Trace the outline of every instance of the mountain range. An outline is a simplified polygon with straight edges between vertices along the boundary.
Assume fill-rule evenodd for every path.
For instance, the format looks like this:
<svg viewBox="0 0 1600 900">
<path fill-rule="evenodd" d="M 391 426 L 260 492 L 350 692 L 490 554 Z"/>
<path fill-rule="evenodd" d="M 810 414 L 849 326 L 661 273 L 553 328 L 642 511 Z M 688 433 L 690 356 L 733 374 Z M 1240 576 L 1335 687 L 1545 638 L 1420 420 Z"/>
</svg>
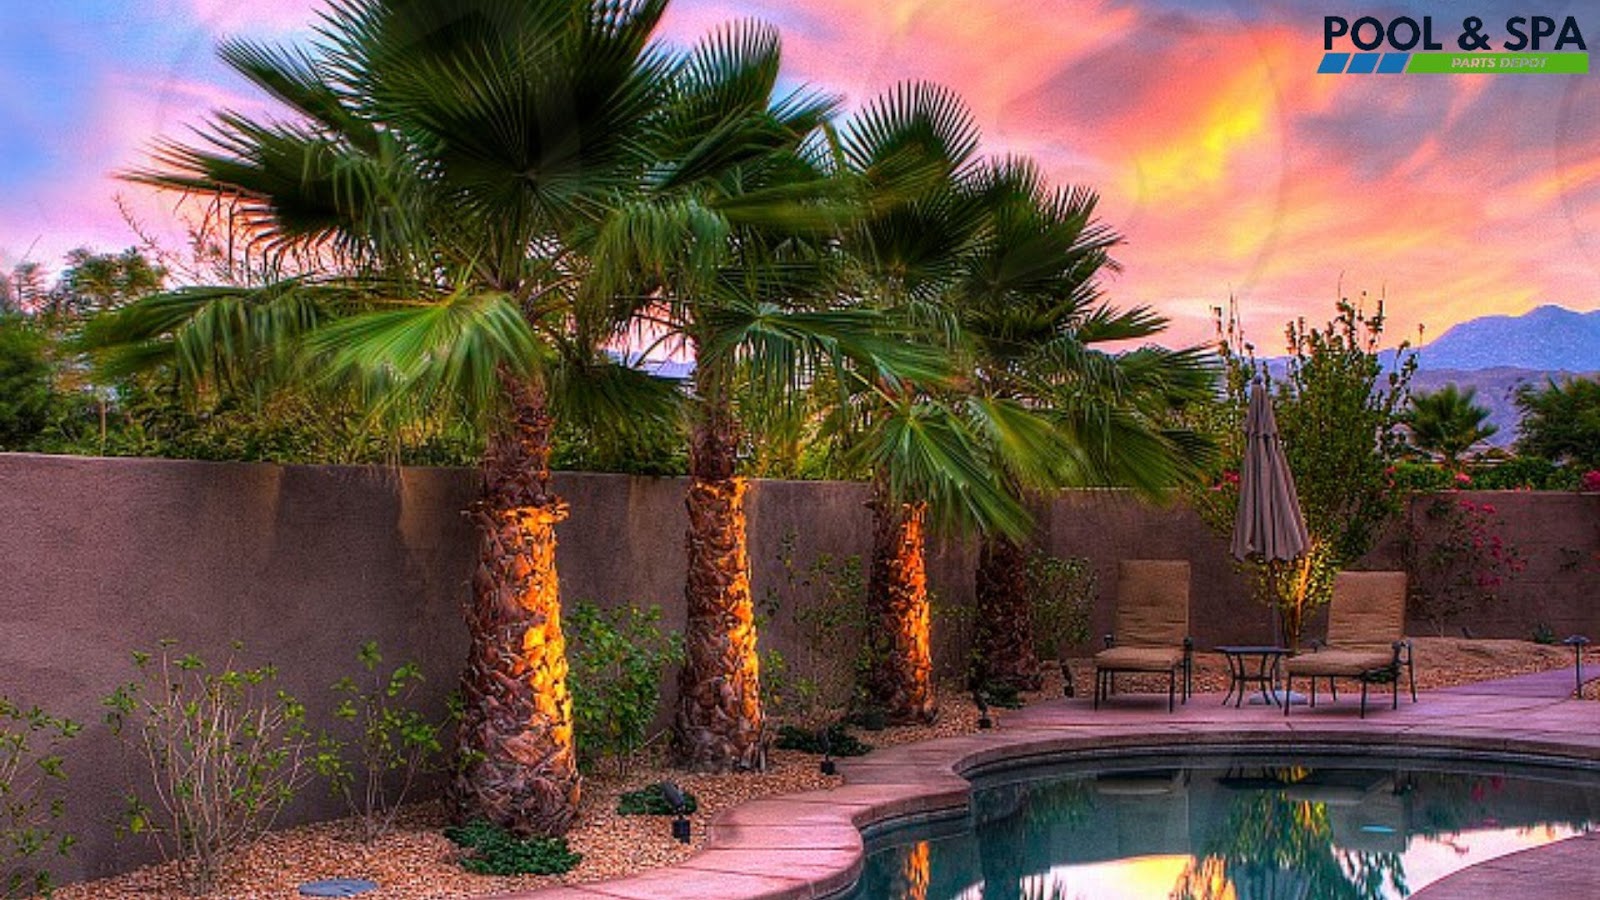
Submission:
<svg viewBox="0 0 1600 900">
<path fill-rule="evenodd" d="M 1488 443 L 1506 447 L 1515 441 L 1520 414 L 1515 404 L 1515 392 L 1523 385 L 1541 386 L 1549 381 L 1600 373 L 1600 311 L 1582 313 L 1547 304 L 1520 316 L 1492 315 L 1461 322 L 1417 351 L 1418 369 L 1410 385 L 1413 391 L 1432 391 L 1449 384 L 1476 389 L 1476 403 L 1490 410 L 1489 421 L 1500 429 Z M 1386 354 L 1385 365 L 1392 361 L 1392 355 Z"/>
<path fill-rule="evenodd" d="M 1582 313 L 1547 304 L 1519 316 L 1496 315 L 1480 317 L 1457 324 L 1418 351 L 1419 366 L 1429 371 L 1511 368 L 1545 371 L 1586 372 L 1600 370 L 1600 311 Z"/>
</svg>

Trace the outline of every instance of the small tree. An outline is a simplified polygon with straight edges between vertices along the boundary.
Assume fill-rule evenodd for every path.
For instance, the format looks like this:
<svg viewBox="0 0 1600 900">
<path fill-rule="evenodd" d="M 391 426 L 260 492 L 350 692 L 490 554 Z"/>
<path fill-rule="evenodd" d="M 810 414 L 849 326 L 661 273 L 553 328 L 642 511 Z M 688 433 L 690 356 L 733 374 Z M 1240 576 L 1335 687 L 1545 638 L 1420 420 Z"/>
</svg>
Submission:
<svg viewBox="0 0 1600 900">
<path fill-rule="evenodd" d="M 1451 383 L 1434 392 L 1412 394 L 1409 409 L 1402 418 L 1410 434 L 1410 444 L 1414 450 L 1438 459 L 1451 469 L 1458 469 L 1463 455 L 1498 432 L 1497 426 L 1485 423 L 1491 411 L 1474 403 L 1476 388 L 1468 388 L 1463 391 Z"/>
<path fill-rule="evenodd" d="M 1320 330 L 1298 318 L 1285 328 L 1289 354 L 1283 376 L 1275 379 L 1268 366 L 1255 360 L 1254 347 L 1244 342 L 1235 316 L 1223 324 L 1219 311 L 1219 352 L 1225 364 L 1227 393 L 1207 416 L 1208 424 L 1241 432 L 1250 381 L 1259 374 L 1273 393 L 1277 422 L 1311 542 L 1300 558 L 1253 566 L 1256 595 L 1278 610 L 1288 645 L 1297 647 L 1305 620 L 1330 600 L 1334 573 L 1365 555 L 1374 546 L 1382 528 L 1400 512 L 1403 495 L 1393 490 L 1386 471 L 1402 450 L 1401 410 L 1417 360 L 1403 342 L 1387 372 L 1378 353 L 1385 323 L 1382 302 L 1370 317 L 1359 304 L 1341 298 L 1334 319 Z M 1231 533 L 1236 512 L 1243 441 L 1225 440 L 1225 462 L 1210 488 L 1195 492 L 1202 515 L 1220 532 Z"/>
<path fill-rule="evenodd" d="M 1516 447 L 1520 453 L 1572 464 L 1583 470 L 1600 469 L 1600 380 L 1589 378 L 1570 378 L 1559 383 L 1550 379 L 1543 389 L 1523 385 L 1516 394 L 1516 403 L 1523 417 L 1519 426 L 1520 437 Z"/>
</svg>

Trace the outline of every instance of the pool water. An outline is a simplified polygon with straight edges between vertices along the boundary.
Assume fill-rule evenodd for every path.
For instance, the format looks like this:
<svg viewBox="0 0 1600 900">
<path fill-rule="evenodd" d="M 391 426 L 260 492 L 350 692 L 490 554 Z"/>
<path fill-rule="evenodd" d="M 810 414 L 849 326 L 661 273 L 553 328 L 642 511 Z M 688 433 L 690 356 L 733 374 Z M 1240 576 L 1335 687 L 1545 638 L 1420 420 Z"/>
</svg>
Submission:
<svg viewBox="0 0 1600 900">
<path fill-rule="evenodd" d="M 1600 828 L 1600 776 L 1524 765 L 1446 761 L 1298 756 L 1291 758 L 1237 757 L 1130 760 L 999 776 L 975 783 L 971 811 L 963 817 L 909 826 L 870 836 L 865 872 L 850 900 L 1147 900 L 1374 900 L 1403 897 L 1450 873 L 1492 858 Z"/>
</svg>

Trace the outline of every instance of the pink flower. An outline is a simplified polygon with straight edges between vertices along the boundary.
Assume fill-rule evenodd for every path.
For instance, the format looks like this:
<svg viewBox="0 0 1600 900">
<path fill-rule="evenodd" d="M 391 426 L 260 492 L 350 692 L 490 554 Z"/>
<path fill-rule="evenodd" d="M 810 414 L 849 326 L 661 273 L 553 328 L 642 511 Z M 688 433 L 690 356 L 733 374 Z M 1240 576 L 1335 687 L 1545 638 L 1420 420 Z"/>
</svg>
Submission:
<svg viewBox="0 0 1600 900">
<path fill-rule="evenodd" d="M 1583 474 L 1581 481 L 1581 489 L 1585 492 L 1600 492 L 1600 469 L 1595 470 L 1591 470 Z"/>
<path fill-rule="evenodd" d="M 1457 485 L 1463 486 L 1470 485 L 1472 482 L 1471 476 L 1467 473 L 1463 471 L 1461 472 L 1456 472 L 1454 476 L 1454 480 Z"/>
</svg>

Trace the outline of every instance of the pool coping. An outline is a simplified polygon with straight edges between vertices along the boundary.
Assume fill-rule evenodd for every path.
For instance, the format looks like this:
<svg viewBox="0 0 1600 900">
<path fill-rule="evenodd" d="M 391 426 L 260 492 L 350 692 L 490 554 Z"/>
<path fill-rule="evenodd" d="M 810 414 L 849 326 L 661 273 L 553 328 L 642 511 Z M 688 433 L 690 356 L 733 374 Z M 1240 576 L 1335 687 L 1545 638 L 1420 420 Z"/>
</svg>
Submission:
<svg viewBox="0 0 1600 900">
<path fill-rule="evenodd" d="M 498 900 L 800 900 L 838 896 L 855 884 L 863 869 L 866 830 L 877 831 L 907 820 L 962 813 L 969 806 L 973 776 L 989 771 L 1121 750 L 1165 752 L 1305 746 L 1355 752 L 1420 751 L 1600 768 L 1600 703 L 1556 696 L 1556 680 L 1533 676 L 1423 693 L 1416 705 L 1404 700 L 1399 709 L 1369 708 L 1367 719 L 1358 719 L 1354 702 L 1322 703 L 1314 710 L 1298 708 L 1286 718 L 1280 709 L 1221 707 L 1218 695 L 1198 695 L 1174 714 L 1165 712 L 1165 695 L 1127 698 L 1094 712 L 1085 700 L 1055 700 L 1006 714 L 994 730 L 884 748 L 863 757 L 838 762 L 845 784 L 838 788 L 756 799 L 724 811 L 714 817 L 705 846 L 686 861 L 622 878 L 499 895 Z M 1571 883 L 1551 884 L 1547 895 L 1524 879 L 1518 900 L 1570 896 Z M 1492 896 L 1472 888 L 1472 866 L 1448 876 L 1457 897 Z"/>
</svg>

